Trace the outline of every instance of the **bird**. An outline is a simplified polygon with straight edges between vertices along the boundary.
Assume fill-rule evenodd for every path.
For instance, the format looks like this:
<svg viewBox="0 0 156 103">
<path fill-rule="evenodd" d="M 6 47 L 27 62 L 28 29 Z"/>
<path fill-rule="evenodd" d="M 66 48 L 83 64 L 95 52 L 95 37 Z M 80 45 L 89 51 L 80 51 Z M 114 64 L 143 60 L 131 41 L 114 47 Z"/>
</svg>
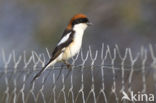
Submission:
<svg viewBox="0 0 156 103">
<path fill-rule="evenodd" d="M 54 65 L 56 63 L 61 61 L 65 63 L 68 68 L 72 67 L 71 66 L 68 62 L 67 60 L 71 58 L 77 54 L 80 50 L 82 45 L 82 41 L 84 33 L 84 32 L 88 26 L 92 25 L 92 24 L 89 20 L 87 16 L 84 14 L 80 13 L 75 15 L 74 15 L 69 22 L 62 35 L 61 38 L 55 48 L 48 63 L 33 77 L 32 82 L 36 80 L 41 74 L 41 73 L 49 67 Z"/>
</svg>

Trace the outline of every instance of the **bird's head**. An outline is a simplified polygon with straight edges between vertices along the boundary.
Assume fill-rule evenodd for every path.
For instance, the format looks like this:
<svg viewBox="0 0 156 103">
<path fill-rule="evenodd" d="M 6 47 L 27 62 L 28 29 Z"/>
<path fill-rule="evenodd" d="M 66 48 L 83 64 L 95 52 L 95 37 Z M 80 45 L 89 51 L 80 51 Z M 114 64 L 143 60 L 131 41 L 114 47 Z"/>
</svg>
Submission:
<svg viewBox="0 0 156 103">
<path fill-rule="evenodd" d="M 93 24 L 89 21 L 89 20 L 86 15 L 82 14 L 77 14 L 73 16 L 70 21 L 67 27 L 67 29 L 72 29 L 74 30 L 79 29 L 84 30 L 89 26 Z"/>
</svg>

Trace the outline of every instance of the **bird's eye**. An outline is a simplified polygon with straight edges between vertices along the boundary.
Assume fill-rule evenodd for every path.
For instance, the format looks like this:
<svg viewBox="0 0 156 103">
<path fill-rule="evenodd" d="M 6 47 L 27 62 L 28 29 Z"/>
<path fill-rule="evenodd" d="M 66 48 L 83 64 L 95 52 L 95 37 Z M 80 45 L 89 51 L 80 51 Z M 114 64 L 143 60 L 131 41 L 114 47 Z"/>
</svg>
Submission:
<svg viewBox="0 0 156 103">
<path fill-rule="evenodd" d="M 81 19 L 77 19 L 72 22 L 72 25 L 82 23 L 86 23 L 90 21 L 86 18 L 79 18 Z"/>
<path fill-rule="evenodd" d="M 82 19 L 80 19 L 79 18 L 78 23 L 82 23 Z"/>
</svg>

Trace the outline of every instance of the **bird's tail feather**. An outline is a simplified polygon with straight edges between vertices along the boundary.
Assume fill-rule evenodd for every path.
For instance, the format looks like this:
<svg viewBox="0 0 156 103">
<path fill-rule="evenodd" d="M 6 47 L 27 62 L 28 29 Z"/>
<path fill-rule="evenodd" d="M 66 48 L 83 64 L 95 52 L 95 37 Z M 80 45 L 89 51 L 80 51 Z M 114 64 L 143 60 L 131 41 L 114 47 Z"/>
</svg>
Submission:
<svg viewBox="0 0 156 103">
<path fill-rule="evenodd" d="M 39 72 L 35 75 L 31 82 L 32 83 L 39 77 L 44 70 L 53 65 L 56 63 L 56 60 L 50 60 Z"/>
</svg>

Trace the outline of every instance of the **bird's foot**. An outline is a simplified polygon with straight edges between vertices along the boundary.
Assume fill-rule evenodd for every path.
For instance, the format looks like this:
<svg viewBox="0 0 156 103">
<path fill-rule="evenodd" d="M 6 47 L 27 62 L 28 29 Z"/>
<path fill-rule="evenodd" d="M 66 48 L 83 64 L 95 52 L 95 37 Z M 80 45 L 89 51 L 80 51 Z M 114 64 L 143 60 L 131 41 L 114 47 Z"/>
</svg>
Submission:
<svg viewBox="0 0 156 103">
<path fill-rule="evenodd" d="M 70 64 L 66 64 L 67 68 L 70 69 L 72 68 L 72 65 Z"/>
<path fill-rule="evenodd" d="M 66 65 L 68 69 L 71 69 L 72 67 L 72 65 L 66 61 L 63 61 Z"/>
</svg>

